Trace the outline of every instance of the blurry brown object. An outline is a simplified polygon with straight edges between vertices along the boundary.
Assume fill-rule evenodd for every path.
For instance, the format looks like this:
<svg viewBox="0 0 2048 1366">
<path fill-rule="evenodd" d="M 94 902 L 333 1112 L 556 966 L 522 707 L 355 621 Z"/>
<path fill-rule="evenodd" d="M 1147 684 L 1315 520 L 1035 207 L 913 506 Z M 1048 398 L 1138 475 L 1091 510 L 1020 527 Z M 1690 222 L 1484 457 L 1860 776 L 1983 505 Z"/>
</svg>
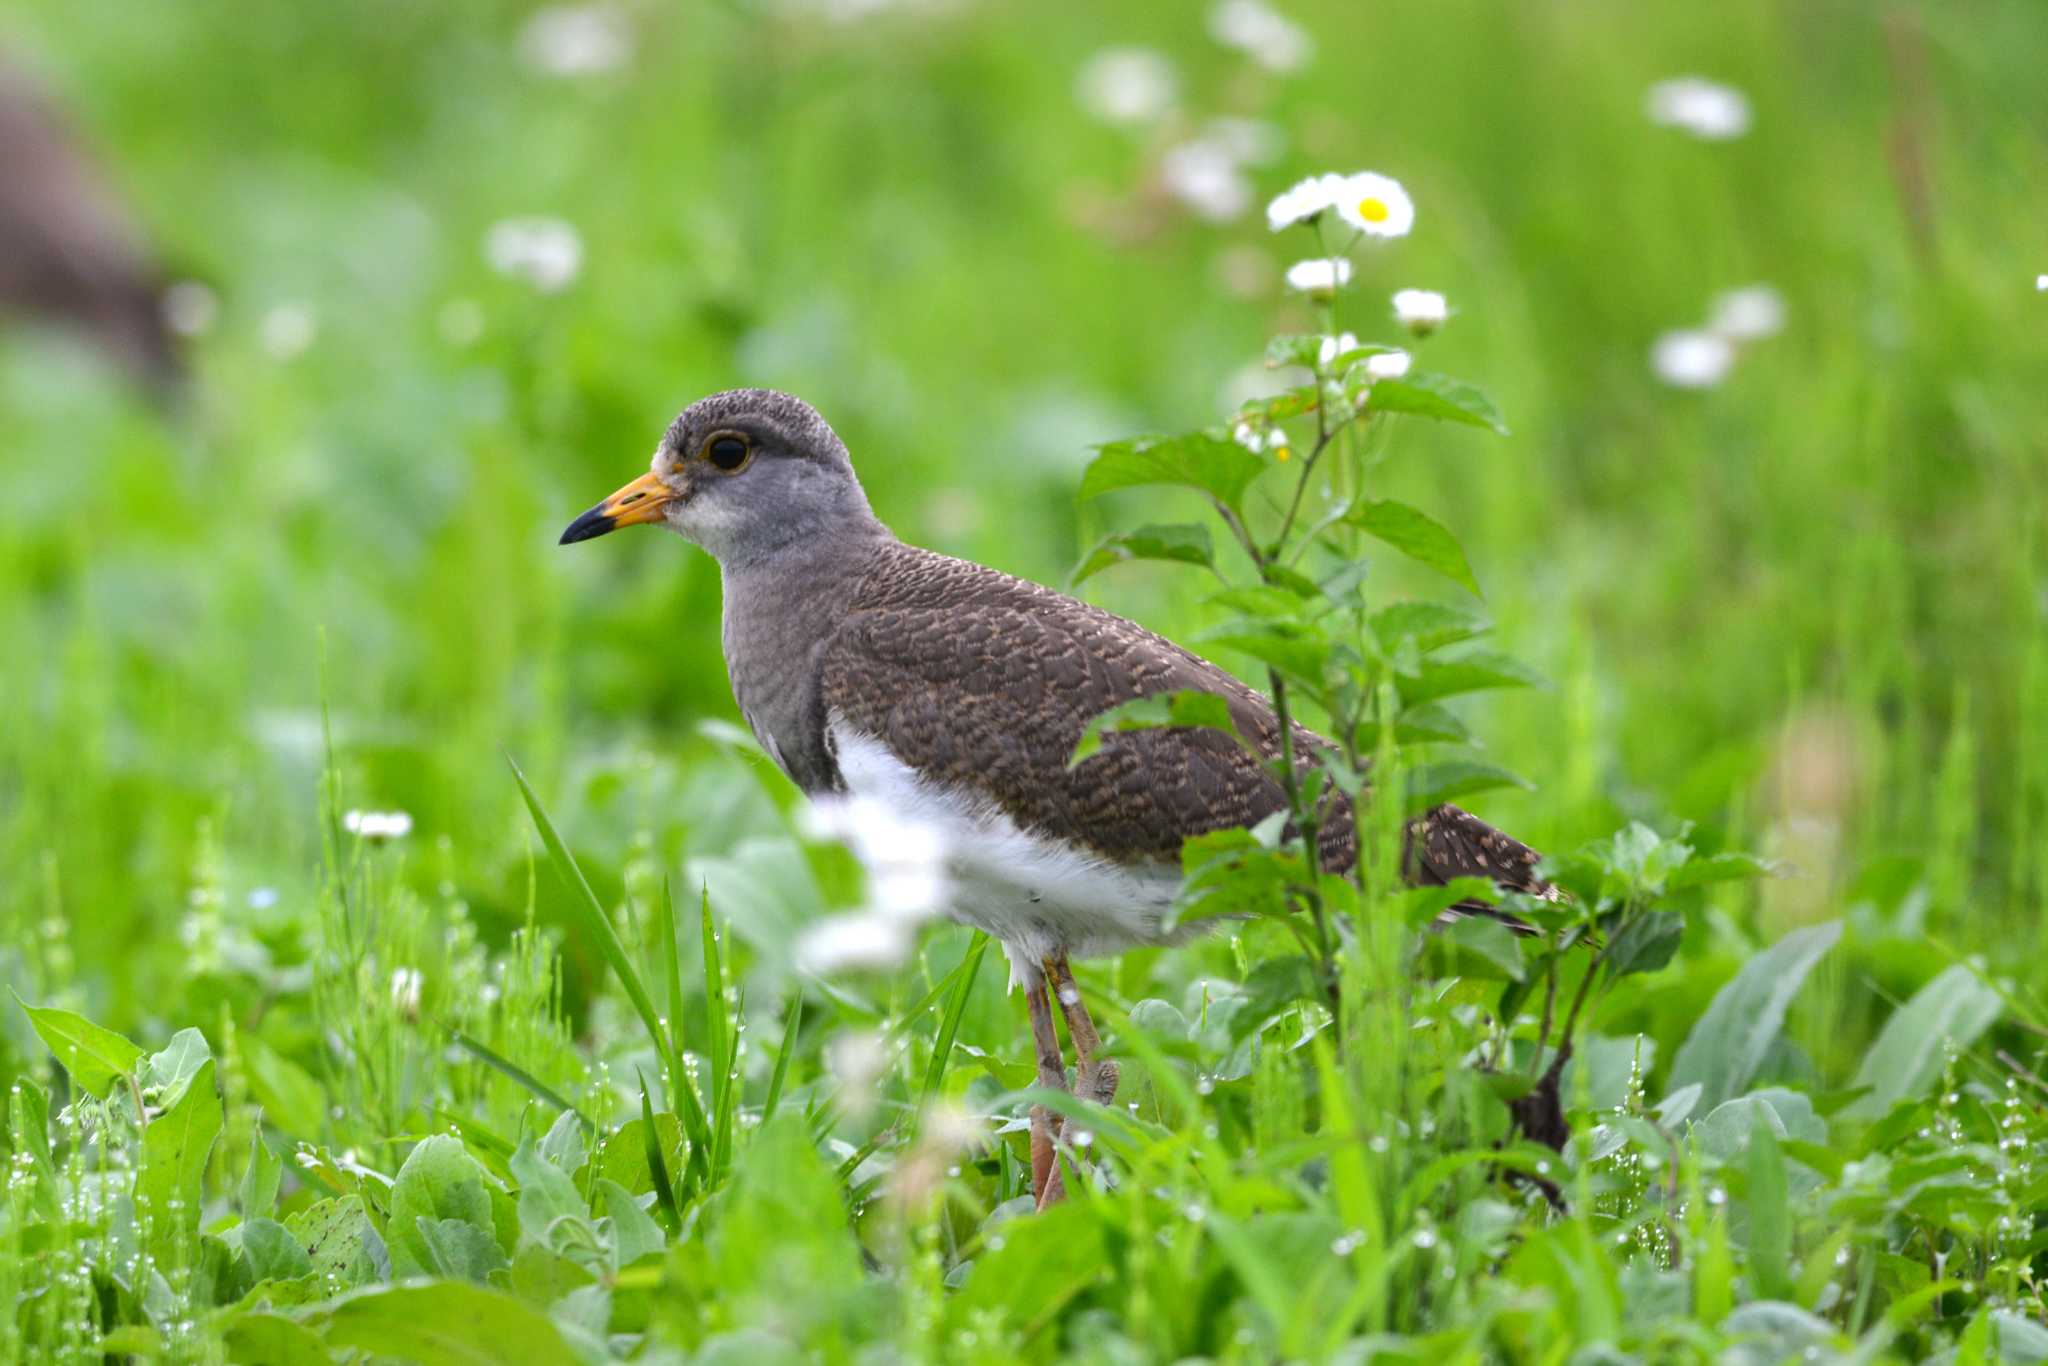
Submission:
<svg viewBox="0 0 2048 1366">
<path fill-rule="evenodd" d="M 182 371 L 161 307 L 162 279 L 140 232 L 87 151 L 73 137 L 45 91 L 24 72 L 0 58 L 0 311 L 72 328 L 142 381 L 160 389 L 171 385 Z"/>
</svg>

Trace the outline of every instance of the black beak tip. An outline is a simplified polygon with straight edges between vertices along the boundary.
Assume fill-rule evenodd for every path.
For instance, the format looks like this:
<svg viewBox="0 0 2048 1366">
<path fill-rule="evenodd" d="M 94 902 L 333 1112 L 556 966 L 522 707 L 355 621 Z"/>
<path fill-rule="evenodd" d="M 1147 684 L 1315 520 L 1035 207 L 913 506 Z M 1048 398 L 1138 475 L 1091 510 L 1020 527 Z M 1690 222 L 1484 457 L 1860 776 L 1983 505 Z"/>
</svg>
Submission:
<svg viewBox="0 0 2048 1366">
<path fill-rule="evenodd" d="M 587 540 L 609 533 L 617 527 L 614 518 L 600 506 L 588 510 L 573 521 L 562 533 L 558 544 L 565 545 Z"/>
</svg>

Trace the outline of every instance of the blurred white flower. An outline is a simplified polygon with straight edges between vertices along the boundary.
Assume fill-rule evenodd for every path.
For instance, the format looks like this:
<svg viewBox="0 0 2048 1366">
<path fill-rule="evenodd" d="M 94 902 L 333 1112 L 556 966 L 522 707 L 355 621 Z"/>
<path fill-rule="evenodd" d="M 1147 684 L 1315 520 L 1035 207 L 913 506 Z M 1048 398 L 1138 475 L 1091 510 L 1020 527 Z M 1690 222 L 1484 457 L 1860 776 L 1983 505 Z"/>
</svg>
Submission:
<svg viewBox="0 0 2048 1366">
<path fill-rule="evenodd" d="M 1310 222 L 1334 204 L 1336 191 L 1345 179 L 1333 173 L 1302 179 L 1270 201 L 1267 207 L 1268 226 L 1276 232 L 1297 223 Z"/>
<path fill-rule="evenodd" d="M 573 76 L 606 72 L 622 66 L 631 54 L 631 33 L 624 13 L 610 4 L 594 3 L 574 6 L 550 6 L 536 11 L 522 28 L 518 40 L 519 55 L 531 67 L 548 75 Z"/>
<path fill-rule="evenodd" d="M 199 336 L 209 331 L 217 319 L 219 311 L 218 296 L 207 285 L 194 281 L 181 281 L 171 285 L 164 291 L 160 306 L 165 325 L 172 331 L 183 336 Z"/>
<path fill-rule="evenodd" d="M 1263 165 L 1269 163 L 1280 153 L 1285 141 L 1284 134 L 1277 126 L 1267 121 L 1235 116 L 1218 116 L 1208 119 L 1203 126 L 1202 139 L 1222 149 L 1242 165 Z"/>
<path fill-rule="evenodd" d="M 1171 147 L 1160 160 L 1160 180 L 1167 192 L 1201 216 L 1215 222 L 1227 222 L 1240 216 L 1250 207 L 1254 193 L 1230 147 L 1213 139 L 1201 137 Z"/>
<path fill-rule="evenodd" d="M 1398 181 L 1378 173 L 1362 172 L 1343 178 L 1333 191 L 1334 206 L 1345 220 L 1368 235 L 1390 238 L 1404 236 L 1411 230 L 1414 220 L 1413 202 Z"/>
<path fill-rule="evenodd" d="M 1260 453 L 1265 449 L 1266 439 L 1264 434 L 1247 423 L 1240 421 L 1233 427 L 1232 438 L 1236 443 L 1253 453 Z"/>
<path fill-rule="evenodd" d="M 1782 330 L 1785 318 L 1785 303 L 1779 292 L 1767 284 L 1756 284 L 1725 292 L 1717 296 L 1712 305 L 1707 330 L 1734 342 L 1748 342 L 1766 339 Z"/>
<path fill-rule="evenodd" d="M 1355 335 L 1347 331 L 1333 336 L 1327 335 L 1322 338 L 1318 351 L 1318 362 L 1321 367 L 1328 368 L 1340 357 L 1358 349 L 1359 343 Z"/>
<path fill-rule="evenodd" d="M 1741 136 L 1750 127 L 1751 113 L 1747 97 L 1739 90 L 1694 76 L 1687 76 L 1660 82 L 1650 87 L 1645 102 L 1647 116 L 1655 123 L 1681 129 L 1703 140 L 1727 140 Z"/>
<path fill-rule="evenodd" d="M 318 329 L 317 319 L 309 305 L 295 302 L 276 305 L 265 313 L 260 323 L 260 340 L 265 353 L 275 360 L 288 361 L 305 352 L 317 337 Z"/>
<path fill-rule="evenodd" d="M 2048 292 L 2048 274 L 2037 275 L 2036 286 L 2037 291 L 2044 292 Z"/>
<path fill-rule="evenodd" d="M 1663 333 L 1654 343 L 1651 356 L 1653 370 L 1665 383 L 1682 388 L 1709 388 L 1721 382 L 1731 369 L 1735 356 L 1734 346 L 1727 338 L 1705 330 L 1679 330 Z"/>
<path fill-rule="evenodd" d="M 344 814 L 343 825 L 346 830 L 362 839 L 377 842 L 403 838 L 411 832 L 413 825 L 412 817 L 404 811 L 382 811 L 350 810 Z"/>
<path fill-rule="evenodd" d="M 1364 360 L 1364 369 L 1372 380 L 1397 380 L 1406 376 L 1412 366 L 1412 358 L 1408 352 L 1398 350 L 1373 354 Z"/>
<path fill-rule="evenodd" d="M 582 266 L 583 246 L 575 226 L 557 218 L 527 217 L 502 220 L 492 225 L 486 235 L 484 247 L 487 260 L 499 273 L 522 279 L 543 293 L 557 292 L 575 280 Z"/>
<path fill-rule="evenodd" d="M 276 905 L 278 900 L 278 894 L 275 888 L 265 885 L 252 888 L 246 896 L 246 905 L 252 910 L 266 910 Z"/>
<path fill-rule="evenodd" d="M 846 1030 L 836 1034 L 826 1042 L 824 1052 L 826 1064 L 845 1092 L 855 1095 L 869 1093 L 887 1069 L 890 1061 L 888 1043 L 882 1032 L 871 1030 Z"/>
<path fill-rule="evenodd" d="M 1350 281 L 1353 266 L 1349 260 L 1338 257 L 1304 259 L 1289 267 L 1286 273 L 1286 282 L 1289 288 L 1319 298 L 1326 298 Z"/>
<path fill-rule="evenodd" d="M 900 966 L 909 957 L 914 941 L 911 924 L 876 912 L 862 911 L 829 916 L 803 929 L 795 949 L 796 964 L 803 971 L 820 975 L 848 971 L 884 971 Z"/>
<path fill-rule="evenodd" d="M 390 994 L 392 1003 L 399 1013 L 408 1017 L 416 1017 L 419 1009 L 423 977 L 417 968 L 401 967 L 393 971 L 390 981 Z"/>
<path fill-rule="evenodd" d="M 1177 96 L 1177 76 L 1168 58 L 1154 50 L 1135 46 L 1104 49 L 1086 60 L 1076 77 L 1075 95 L 1082 107 L 1106 122 L 1123 125 L 1142 124 L 1158 119 L 1174 106 Z"/>
<path fill-rule="evenodd" d="M 1445 296 L 1439 292 L 1412 288 L 1398 291 L 1391 297 L 1395 321 L 1419 338 L 1431 334 L 1447 320 L 1449 312 Z"/>
<path fill-rule="evenodd" d="M 1241 51 L 1269 70 L 1282 73 L 1297 70 L 1308 62 L 1313 53 L 1313 41 L 1304 29 L 1258 0 L 1220 0 L 1210 11 L 1209 26 L 1212 36 L 1221 44 Z"/>
</svg>

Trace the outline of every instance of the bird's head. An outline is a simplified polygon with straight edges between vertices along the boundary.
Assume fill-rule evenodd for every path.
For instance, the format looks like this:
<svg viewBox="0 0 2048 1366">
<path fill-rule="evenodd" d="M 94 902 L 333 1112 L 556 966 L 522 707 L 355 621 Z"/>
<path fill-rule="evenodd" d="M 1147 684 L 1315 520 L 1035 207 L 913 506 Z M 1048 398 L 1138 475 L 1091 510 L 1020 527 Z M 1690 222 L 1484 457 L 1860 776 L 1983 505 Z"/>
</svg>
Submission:
<svg viewBox="0 0 2048 1366">
<path fill-rule="evenodd" d="M 660 522 L 729 565 L 770 557 L 787 547 L 811 544 L 840 530 L 865 531 L 877 527 L 841 439 L 812 407 L 791 395 L 771 390 L 745 388 L 711 395 L 687 407 L 666 430 L 653 455 L 650 470 L 574 520 L 560 536 L 563 544 L 594 538 L 625 526 Z"/>
</svg>

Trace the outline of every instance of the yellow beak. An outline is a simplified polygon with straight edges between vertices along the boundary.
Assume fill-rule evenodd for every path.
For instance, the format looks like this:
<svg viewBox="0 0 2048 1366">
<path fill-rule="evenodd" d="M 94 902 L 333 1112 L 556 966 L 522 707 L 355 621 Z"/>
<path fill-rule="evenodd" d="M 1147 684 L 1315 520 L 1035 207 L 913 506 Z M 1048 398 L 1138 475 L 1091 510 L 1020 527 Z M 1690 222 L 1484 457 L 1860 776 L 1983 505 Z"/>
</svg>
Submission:
<svg viewBox="0 0 2048 1366">
<path fill-rule="evenodd" d="M 677 495 L 651 471 L 625 486 L 574 520 L 563 532 L 559 544 L 568 544 L 604 535 L 621 527 L 659 521 L 665 517 L 665 507 Z"/>
</svg>

